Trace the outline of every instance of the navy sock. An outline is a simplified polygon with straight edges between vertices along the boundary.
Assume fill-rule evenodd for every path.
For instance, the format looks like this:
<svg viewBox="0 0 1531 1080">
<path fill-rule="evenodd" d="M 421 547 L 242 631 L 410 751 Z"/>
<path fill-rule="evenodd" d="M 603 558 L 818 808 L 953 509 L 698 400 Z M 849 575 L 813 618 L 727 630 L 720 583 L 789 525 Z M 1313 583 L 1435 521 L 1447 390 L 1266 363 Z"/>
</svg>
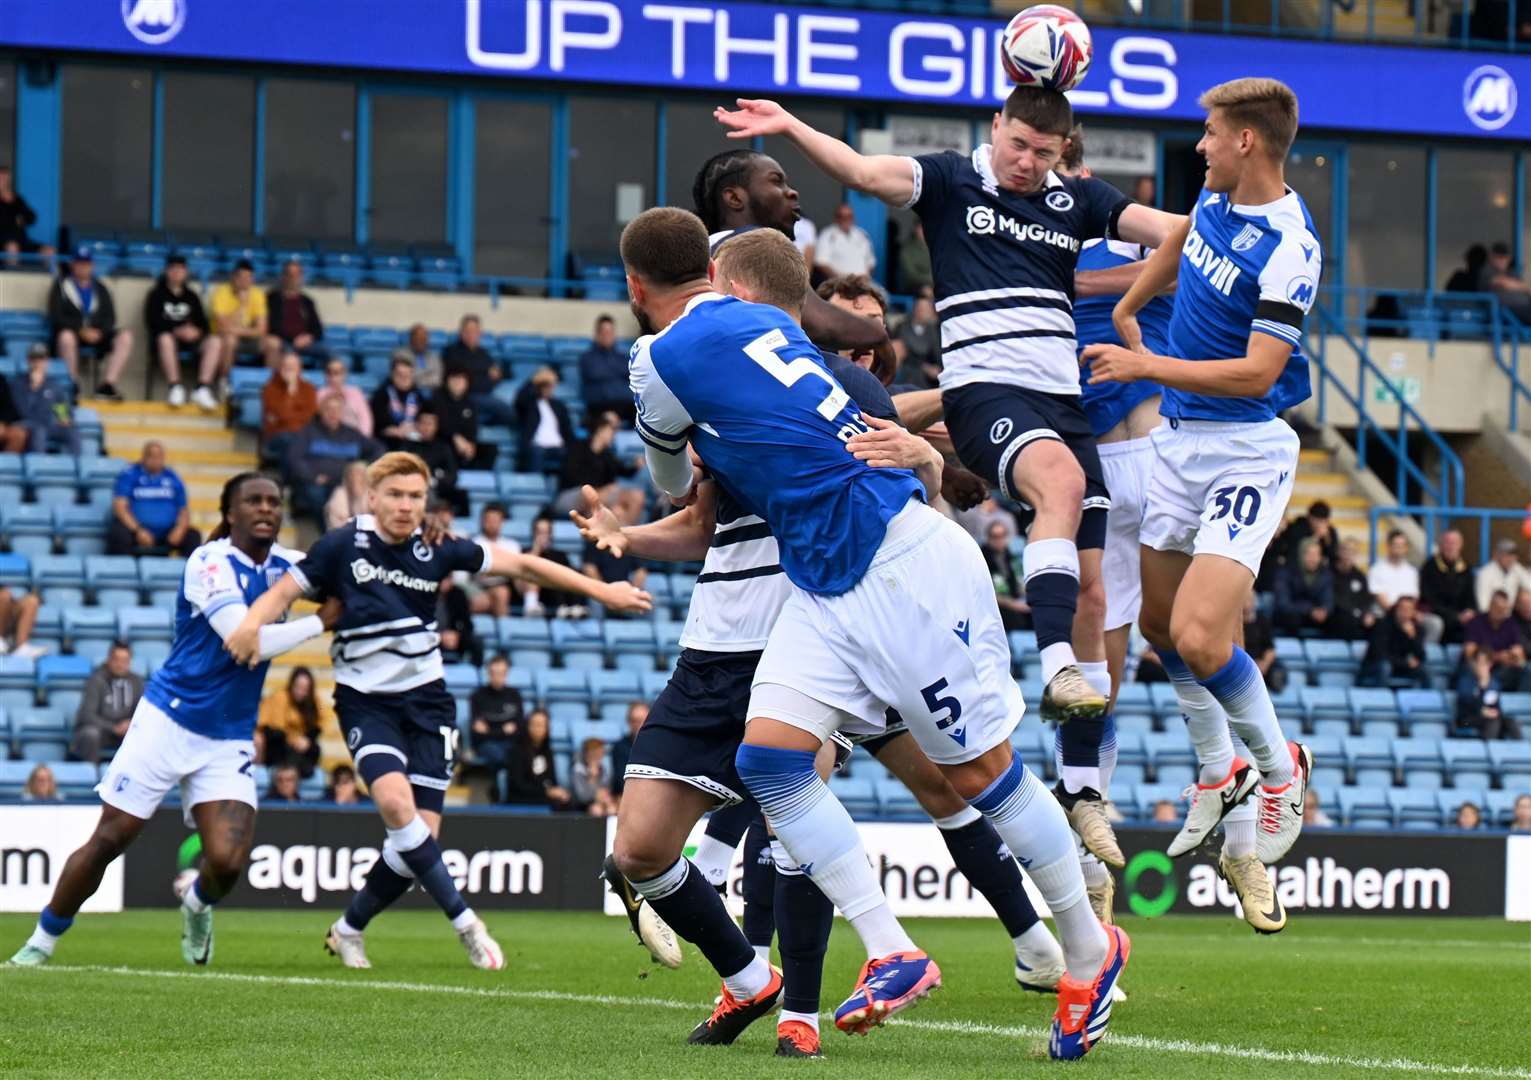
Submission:
<svg viewBox="0 0 1531 1080">
<path fill-rule="evenodd" d="M 74 917 L 63 918 L 54 914 L 49 907 L 45 906 L 39 914 L 38 925 L 44 932 L 55 937 L 61 936 L 73 925 Z"/>
<path fill-rule="evenodd" d="M 1012 938 L 1019 936 L 1038 922 L 1039 917 L 1027 895 L 1020 868 L 991 822 L 984 816 L 960 828 L 939 830 L 958 869 L 989 902 Z M 1059 729 L 1073 726 L 1076 720 Z"/>
<path fill-rule="evenodd" d="M 1067 766 L 1097 767 L 1100 763 L 1101 748 L 1105 738 L 1107 719 L 1103 717 L 1096 719 L 1074 719 L 1056 728 L 1056 748 L 1061 758 L 1061 764 Z"/>
<path fill-rule="evenodd" d="M 745 797 L 744 801 L 715 810 L 708 818 L 705 834 L 732 848 L 737 848 L 752 823 L 760 819 L 760 809 L 753 799 Z"/>
<path fill-rule="evenodd" d="M 413 883 L 413 879 L 400 875 L 389 866 L 387 860 L 381 854 L 369 873 L 363 887 L 352 899 L 344 915 L 347 924 L 356 930 L 363 930 L 372 919 L 405 894 Z"/>
<path fill-rule="evenodd" d="M 632 882 L 634 890 L 644 897 L 658 915 L 683 939 L 695 945 L 717 972 L 725 978 L 742 971 L 756 960 L 756 955 L 738 926 L 729 915 L 721 896 L 684 856 L 666 872 L 651 880 Z"/>
<path fill-rule="evenodd" d="M 834 917 L 834 906 L 806 874 L 783 872 L 777 867 L 774 903 L 784 984 L 783 1008 L 787 1011 L 813 1014 L 819 1011 L 823 967 Z"/>
<path fill-rule="evenodd" d="M 1028 543 L 1022 555 L 1026 599 L 1031 608 L 1039 652 L 1055 645 L 1070 645 L 1068 662 L 1072 662 L 1071 642 L 1079 588 L 1079 569 L 1077 549 L 1073 541 L 1065 539 L 1045 539 Z M 1044 657 L 1043 683 L 1050 681 L 1052 674 Z"/>
<path fill-rule="evenodd" d="M 428 836 L 423 843 L 399 853 L 419 883 L 431 896 L 449 919 L 455 919 L 469 908 L 459 892 L 452 877 L 443 864 L 439 846 L 433 837 Z"/>
<path fill-rule="evenodd" d="M 743 921 L 744 934 L 751 946 L 770 948 L 776 927 L 774 909 L 777 871 L 771 851 L 771 842 L 763 819 L 758 813 L 746 832 L 743 860 L 743 874 L 742 887 L 745 906 Z"/>
</svg>

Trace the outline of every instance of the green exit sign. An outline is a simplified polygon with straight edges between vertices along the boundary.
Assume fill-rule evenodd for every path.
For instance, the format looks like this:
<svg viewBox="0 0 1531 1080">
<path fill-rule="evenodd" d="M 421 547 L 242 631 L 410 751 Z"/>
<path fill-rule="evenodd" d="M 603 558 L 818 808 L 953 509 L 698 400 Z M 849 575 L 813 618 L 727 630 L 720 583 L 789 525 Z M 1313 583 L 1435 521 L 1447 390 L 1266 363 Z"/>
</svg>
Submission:
<svg viewBox="0 0 1531 1080">
<path fill-rule="evenodd" d="M 1412 376 L 1405 376 L 1388 380 L 1384 383 L 1374 384 L 1372 395 L 1374 401 L 1378 403 L 1394 403 L 1397 399 L 1395 394 L 1402 397 L 1404 402 L 1411 405 L 1415 404 L 1420 400 L 1422 387 L 1420 378 Z"/>
</svg>

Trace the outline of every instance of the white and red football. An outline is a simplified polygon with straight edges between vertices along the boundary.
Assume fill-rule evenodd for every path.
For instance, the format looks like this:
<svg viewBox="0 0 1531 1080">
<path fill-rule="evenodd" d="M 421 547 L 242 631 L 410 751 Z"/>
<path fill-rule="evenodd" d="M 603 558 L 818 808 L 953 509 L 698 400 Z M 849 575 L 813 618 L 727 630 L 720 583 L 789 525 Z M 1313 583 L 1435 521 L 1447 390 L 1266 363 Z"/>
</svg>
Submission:
<svg viewBox="0 0 1531 1080">
<path fill-rule="evenodd" d="M 1004 30 L 1001 60 L 1009 78 L 1019 86 L 1037 86 L 1064 92 L 1076 86 L 1085 76 L 1094 54 L 1089 27 L 1073 11 L 1057 5 L 1044 4 L 1030 7 L 1016 14 Z"/>
</svg>

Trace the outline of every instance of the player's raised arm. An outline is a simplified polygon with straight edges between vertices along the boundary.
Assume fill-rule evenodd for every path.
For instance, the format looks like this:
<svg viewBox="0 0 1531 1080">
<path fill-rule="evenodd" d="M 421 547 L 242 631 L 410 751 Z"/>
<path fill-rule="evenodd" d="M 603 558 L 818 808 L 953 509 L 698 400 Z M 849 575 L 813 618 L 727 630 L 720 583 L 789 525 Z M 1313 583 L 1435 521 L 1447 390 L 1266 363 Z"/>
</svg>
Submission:
<svg viewBox="0 0 1531 1080">
<path fill-rule="evenodd" d="M 695 561 L 704 558 L 709 549 L 715 526 L 716 490 L 714 481 L 698 485 L 696 502 L 657 521 L 635 526 L 623 526 L 612 511 L 600 501 L 595 489 L 587 485 L 581 490 L 587 514 L 574 509 L 569 514 L 586 540 L 618 557 L 628 554 L 640 558 L 671 562 Z"/>
<path fill-rule="evenodd" d="M 648 612 L 653 608 L 650 594 L 625 581 L 607 583 L 587 576 L 568 567 L 540 557 L 494 548 L 482 572 L 526 580 L 545 588 L 584 595 L 614 612 Z"/>
<path fill-rule="evenodd" d="M 226 605 L 209 616 L 209 623 L 224 640 L 226 650 L 241 664 L 259 663 L 319 635 L 325 628 L 319 615 L 311 615 L 287 624 L 273 625 L 304 592 L 294 574 L 285 574 L 249 607 L 240 612 L 240 605 Z"/>
<path fill-rule="evenodd" d="M 1130 351 L 1115 345 L 1091 345 L 1083 351 L 1082 360 L 1091 364 L 1091 383 L 1149 381 L 1190 393 L 1232 398 L 1261 398 L 1268 394 L 1282 373 L 1293 350 L 1291 342 L 1257 331 L 1250 334 L 1246 356 L 1216 360 L 1186 360 Z"/>
<path fill-rule="evenodd" d="M 729 138 L 744 139 L 770 135 L 783 135 L 796 145 L 814 165 L 844 185 L 873 195 L 891 205 L 906 206 L 916 195 L 914 175 L 909 158 L 889 155 L 863 155 L 842 141 L 813 128 L 772 100 L 740 98 L 735 110 L 715 108 L 714 119 L 729 129 Z"/>
<path fill-rule="evenodd" d="M 1188 225 L 1188 217 L 1136 203 L 1132 203 L 1122 209 L 1117 221 L 1115 230 L 1119 239 L 1156 249 L 1165 247 L 1177 230 Z M 1178 254 L 1179 245 L 1174 246 Z"/>
<path fill-rule="evenodd" d="M 1114 309 L 1113 322 L 1120 338 L 1131 349 L 1142 349 L 1142 340 L 1136 318 L 1137 313 L 1149 300 L 1172 287 L 1177 282 L 1180 254 L 1190 230 L 1190 219 L 1186 216 L 1154 251 Z"/>
</svg>

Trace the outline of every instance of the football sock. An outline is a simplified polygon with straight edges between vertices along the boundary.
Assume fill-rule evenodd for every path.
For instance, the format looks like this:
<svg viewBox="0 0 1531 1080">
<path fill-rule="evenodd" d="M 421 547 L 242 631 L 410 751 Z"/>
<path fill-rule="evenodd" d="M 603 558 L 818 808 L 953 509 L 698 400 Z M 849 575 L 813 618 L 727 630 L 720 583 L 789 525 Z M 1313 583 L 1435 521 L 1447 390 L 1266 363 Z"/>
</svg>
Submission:
<svg viewBox="0 0 1531 1080">
<path fill-rule="evenodd" d="M 969 806 L 963 812 L 935 822 L 957 869 L 991 905 L 1010 936 L 1015 939 L 1039 923 L 1039 917 L 1026 893 L 1024 881 L 1019 867 L 991 822 L 975 809 Z"/>
<path fill-rule="evenodd" d="M 1217 700 L 1227 714 L 1230 725 L 1248 747 L 1262 775 L 1262 783 L 1273 788 L 1286 784 L 1292 777 L 1292 759 L 1262 675 L 1252 659 L 1242 648 L 1235 646 L 1229 660 L 1219 671 L 1201 682 Z"/>
<path fill-rule="evenodd" d="M 1008 769 L 971 803 L 990 820 L 1015 857 L 1027 867 L 1032 880 L 1050 907 L 1062 942 L 1068 971 L 1075 979 L 1094 980 L 1110 946 L 1103 929 L 1089 907 L 1072 831 L 1060 804 L 1018 758 L 1013 756 Z"/>
<path fill-rule="evenodd" d="M 769 980 L 769 967 L 760 960 L 728 913 L 719 894 L 683 856 L 663 873 L 653 879 L 631 882 L 634 891 L 644 898 L 677 935 L 696 946 L 724 980 L 744 977 L 737 990 L 730 984 L 730 991 L 747 998 L 759 992 Z M 755 985 L 762 968 L 766 977 Z"/>
<path fill-rule="evenodd" d="M 441 850 L 423 819 L 417 816 L 401 828 L 388 830 L 388 841 L 397 852 L 415 878 L 459 930 L 459 921 L 469 909 L 442 860 Z"/>
<path fill-rule="evenodd" d="M 1075 541 L 1065 538 L 1035 540 L 1025 546 L 1022 556 L 1025 596 L 1031 608 L 1042 667 L 1042 682 L 1045 687 L 1060 669 L 1076 662 L 1072 644 L 1072 627 L 1076 611 L 1079 586 L 1079 561 Z"/>
<path fill-rule="evenodd" d="M 799 1022 L 807 1025 L 817 1032 L 819 1031 L 819 1018 L 816 1010 L 812 1012 L 799 1012 L 783 1008 L 780 1013 L 777 1026 L 790 1022 Z"/>
<path fill-rule="evenodd" d="M 813 882 L 798 869 L 780 842 L 771 845 L 776 871 L 774 882 L 778 940 L 784 983 L 782 1006 L 787 1012 L 818 1016 L 823 969 L 834 915 L 834 906 Z"/>
<path fill-rule="evenodd" d="M 369 872 L 362 889 L 354 895 L 342 919 L 341 932 L 351 934 L 361 933 L 372 919 L 404 895 L 414 883 L 413 873 L 389 841 L 384 846 L 382 853 Z"/>
<path fill-rule="evenodd" d="M 723 841 L 709 835 L 703 835 L 698 844 L 692 860 L 697 869 L 710 884 L 717 888 L 724 888 L 727 884 L 727 878 L 737 846 L 729 846 Z"/>
<path fill-rule="evenodd" d="M 815 753 L 744 744 L 735 755 L 739 774 L 764 812 L 768 822 L 793 862 L 824 892 L 861 937 L 870 958 L 916 949 L 890 910 L 852 819 L 814 769 Z"/>
<path fill-rule="evenodd" d="M 1210 786 L 1221 783 L 1232 769 L 1235 753 L 1230 735 L 1227 715 L 1208 689 L 1198 682 L 1179 654 L 1168 648 L 1157 649 L 1160 660 L 1169 676 L 1199 762 L 1199 783 Z"/>
<path fill-rule="evenodd" d="M 759 954 L 763 950 L 767 957 L 776 928 L 774 908 L 777 870 L 771 854 L 771 842 L 763 818 L 757 813 L 745 836 L 742 890 L 744 900 L 743 929 L 746 938 Z"/>
<path fill-rule="evenodd" d="M 1087 887 L 1098 887 L 1106 884 L 1110 876 L 1108 868 L 1095 856 L 1084 849 L 1082 843 L 1078 849 L 1082 874 Z"/>
<path fill-rule="evenodd" d="M 1116 724 L 1113 713 L 1108 713 L 1104 718 L 1103 730 L 1099 752 L 1099 768 L 1101 784 L 1099 790 L 1103 797 L 1108 797 L 1112 777 L 1116 766 L 1118 753 Z"/>
<path fill-rule="evenodd" d="M 1101 767 L 1101 751 L 1109 716 L 1096 719 L 1078 718 L 1055 728 L 1055 758 L 1059 777 L 1066 792 L 1078 793 L 1087 787 L 1103 795 L 1105 791 Z M 1106 661 L 1079 661 L 1078 666 L 1089 684 L 1109 700 L 1110 694 L 1110 678 Z"/>
<path fill-rule="evenodd" d="M 725 887 L 734 856 L 751 823 L 759 817 L 759 809 L 751 799 L 746 798 L 742 802 L 720 808 L 709 815 L 704 834 L 692 859 L 693 863 L 714 886 Z"/>
<path fill-rule="evenodd" d="M 1255 800 L 1251 798 L 1229 812 L 1223 819 L 1223 826 L 1225 834 L 1224 851 L 1231 857 L 1242 857 L 1253 853 L 1256 849 L 1256 826 L 1257 808 Z"/>
<path fill-rule="evenodd" d="M 29 945 L 51 955 L 58 939 L 72 926 L 73 918 L 62 918 L 53 914 L 51 910 L 45 906 L 40 913 L 36 926 L 28 941 Z"/>
<path fill-rule="evenodd" d="M 183 906 L 195 914 L 203 913 L 212 907 L 216 901 L 208 899 L 204 893 L 203 879 L 199 876 L 193 883 L 192 887 L 188 889 L 182 899 Z"/>
</svg>

